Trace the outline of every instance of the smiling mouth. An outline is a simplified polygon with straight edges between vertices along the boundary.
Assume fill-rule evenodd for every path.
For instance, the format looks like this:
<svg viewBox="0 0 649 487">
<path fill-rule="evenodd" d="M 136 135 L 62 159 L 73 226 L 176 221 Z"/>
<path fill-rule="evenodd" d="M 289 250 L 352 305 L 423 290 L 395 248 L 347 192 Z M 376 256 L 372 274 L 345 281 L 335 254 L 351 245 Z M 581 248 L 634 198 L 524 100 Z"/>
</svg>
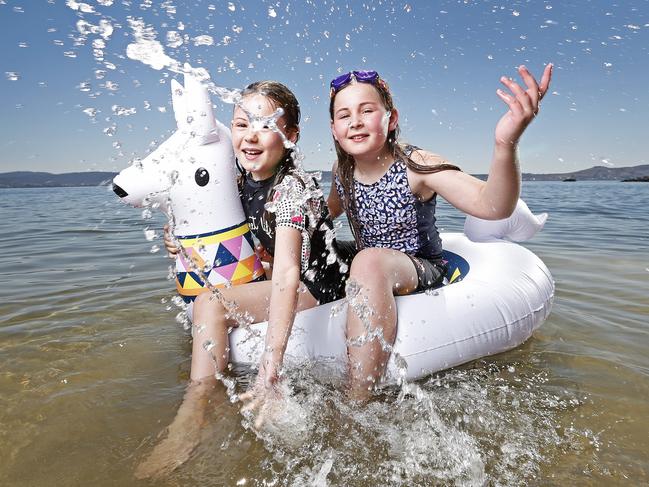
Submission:
<svg viewBox="0 0 649 487">
<path fill-rule="evenodd" d="M 246 158 L 249 159 L 253 159 L 259 156 L 263 151 L 255 149 L 243 149 L 242 151 Z"/>
<path fill-rule="evenodd" d="M 350 137 L 350 141 L 351 140 L 355 142 L 359 142 L 363 140 L 369 136 L 366 135 L 357 135 Z"/>
</svg>

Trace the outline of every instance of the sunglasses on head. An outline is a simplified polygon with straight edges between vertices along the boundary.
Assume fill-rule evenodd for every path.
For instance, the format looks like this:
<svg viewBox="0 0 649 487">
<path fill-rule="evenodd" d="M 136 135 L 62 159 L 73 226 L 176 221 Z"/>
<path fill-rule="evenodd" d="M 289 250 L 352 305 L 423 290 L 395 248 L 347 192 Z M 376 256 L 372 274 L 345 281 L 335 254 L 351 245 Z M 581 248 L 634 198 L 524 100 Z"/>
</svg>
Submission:
<svg viewBox="0 0 649 487">
<path fill-rule="evenodd" d="M 331 81 L 330 86 L 331 90 L 329 95 L 333 97 L 335 94 L 354 80 L 358 82 L 368 83 L 376 86 L 379 85 L 388 90 L 387 83 L 381 79 L 379 75 L 376 71 L 371 70 L 369 71 L 351 71 L 335 78 Z"/>
</svg>

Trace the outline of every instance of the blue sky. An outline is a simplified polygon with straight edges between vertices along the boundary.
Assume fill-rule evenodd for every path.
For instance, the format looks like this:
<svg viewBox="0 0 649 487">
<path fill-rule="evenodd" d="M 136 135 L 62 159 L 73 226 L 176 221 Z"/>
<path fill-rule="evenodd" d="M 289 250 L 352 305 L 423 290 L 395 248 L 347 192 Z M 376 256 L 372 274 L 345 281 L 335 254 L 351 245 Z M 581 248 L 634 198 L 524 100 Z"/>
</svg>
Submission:
<svg viewBox="0 0 649 487">
<path fill-rule="evenodd" d="M 208 69 L 217 86 L 239 87 L 258 79 L 278 79 L 293 89 L 300 100 L 303 114 L 301 146 L 307 156 L 307 169 L 329 169 L 334 156 L 328 122 L 328 81 L 337 74 L 352 69 L 376 69 L 389 82 L 401 114 L 402 137 L 410 142 L 440 154 L 472 173 L 487 172 L 492 149 L 493 130 L 505 107 L 495 94 L 501 74 L 514 76 L 517 64 L 525 64 L 539 75 L 545 62 L 555 63 L 555 78 L 540 115 L 525 134 L 520 147 L 523 172 L 568 172 L 597 165 L 616 167 L 649 163 L 649 1 L 441 1 L 243 1 L 63 0 L 0 0 L 0 75 L 0 172 L 19 170 L 59 172 L 98 170 L 117 171 L 167 137 L 174 126 L 168 82 L 176 74 L 154 69 L 126 56 L 126 45 L 135 41 L 129 19 L 142 19 L 172 58 Z M 232 108 L 215 100 L 221 120 L 229 122 Z M 170 30 L 180 39 L 178 47 L 169 47 Z"/>
</svg>

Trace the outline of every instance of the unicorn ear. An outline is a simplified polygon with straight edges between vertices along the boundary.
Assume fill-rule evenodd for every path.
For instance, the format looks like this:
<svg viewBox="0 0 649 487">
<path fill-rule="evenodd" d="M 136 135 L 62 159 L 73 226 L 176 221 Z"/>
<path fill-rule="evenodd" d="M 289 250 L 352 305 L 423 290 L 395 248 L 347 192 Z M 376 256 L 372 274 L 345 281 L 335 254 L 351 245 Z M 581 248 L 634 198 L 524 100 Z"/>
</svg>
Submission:
<svg viewBox="0 0 649 487">
<path fill-rule="evenodd" d="M 201 143 L 205 144 L 215 142 L 219 140 L 217 126 L 213 110 L 210 96 L 206 87 L 194 76 L 186 71 L 184 76 L 185 82 L 185 93 L 187 112 L 187 129 L 200 139 Z"/>
<path fill-rule="evenodd" d="M 172 78 L 171 83 L 172 105 L 174 111 L 174 115 L 176 120 L 178 129 L 187 125 L 187 115 L 185 91 L 184 87 L 179 82 Z"/>
</svg>

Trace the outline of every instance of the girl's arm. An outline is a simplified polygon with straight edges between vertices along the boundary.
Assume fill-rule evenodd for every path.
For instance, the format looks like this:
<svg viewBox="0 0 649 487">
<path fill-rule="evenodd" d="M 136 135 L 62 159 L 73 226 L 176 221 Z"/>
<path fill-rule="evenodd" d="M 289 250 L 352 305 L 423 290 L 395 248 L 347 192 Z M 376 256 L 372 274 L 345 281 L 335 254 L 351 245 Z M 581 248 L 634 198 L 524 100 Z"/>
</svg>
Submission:
<svg viewBox="0 0 649 487">
<path fill-rule="evenodd" d="M 265 340 L 265 348 L 260 360 L 259 370 L 255 384 L 250 390 L 238 397 L 244 402 L 243 412 L 257 412 L 255 422 L 255 428 L 261 428 L 273 406 L 281 395 L 276 387 L 287 344 L 292 328 L 298 302 L 298 290 L 300 283 L 300 257 L 302 242 L 302 236 L 300 231 L 292 227 L 276 226 L 274 268 L 270 300 L 268 325 Z"/>
<path fill-rule="evenodd" d="M 426 188 L 438 193 L 454 206 L 467 213 L 482 219 L 501 219 L 510 216 L 516 205 L 520 192 L 520 172 L 517 154 L 518 143 L 524 131 L 538 113 L 540 101 L 549 88 L 552 72 L 552 64 L 547 64 L 539 85 L 526 67 L 520 66 L 518 70 L 527 87 L 526 91 L 510 78 L 501 77 L 501 82 L 509 89 L 510 94 L 498 89 L 497 94 L 508 106 L 509 110 L 498 122 L 495 132 L 495 144 L 488 178 L 486 182 L 464 173 L 449 170 L 417 177 Z M 427 163 L 435 163 L 433 154 L 423 154 Z"/>
<path fill-rule="evenodd" d="M 274 257 L 272 287 L 270 302 L 268 326 L 265 339 L 265 349 L 260 366 L 260 372 L 263 376 L 264 384 L 267 388 L 272 386 L 277 380 L 279 370 L 282 364 L 284 355 L 295 317 L 300 281 L 300 257 L 302 242 L 301 232 L 294 228 L 278 226 L 276 230 L 275 252 Z"/>
</svg>

